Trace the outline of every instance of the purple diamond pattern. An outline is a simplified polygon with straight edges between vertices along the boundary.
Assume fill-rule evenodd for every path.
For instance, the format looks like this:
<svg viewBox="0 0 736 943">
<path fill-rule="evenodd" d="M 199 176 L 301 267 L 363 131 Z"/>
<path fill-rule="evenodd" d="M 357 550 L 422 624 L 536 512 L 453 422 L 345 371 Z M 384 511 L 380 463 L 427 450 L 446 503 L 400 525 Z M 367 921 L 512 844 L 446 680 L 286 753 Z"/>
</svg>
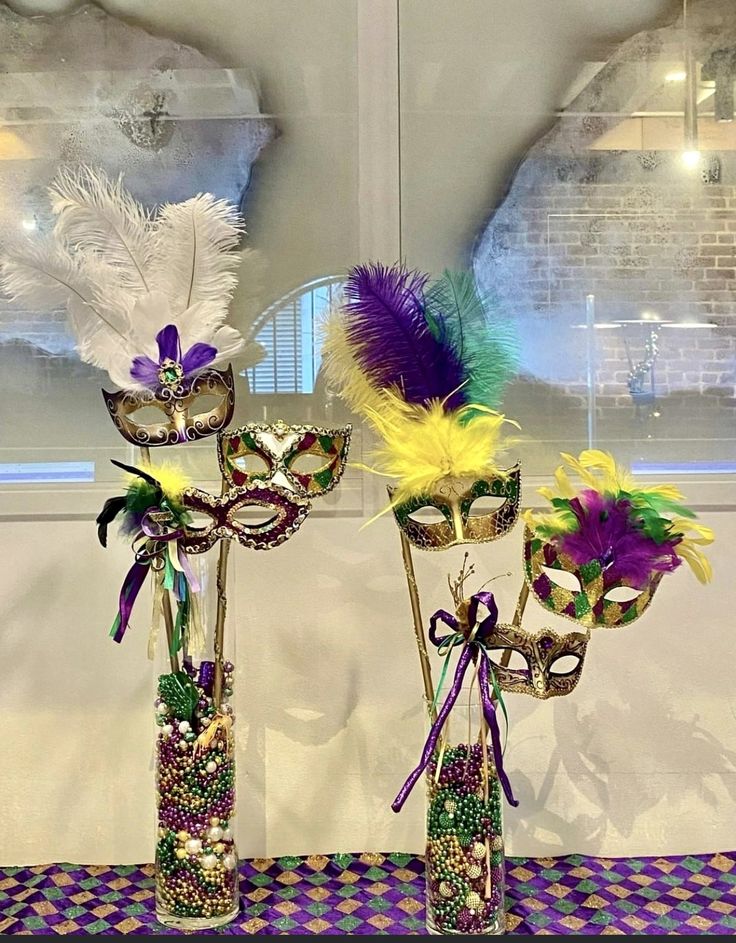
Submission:
<svg viewBox="0 0 736 943">
<path fill-rule="evenodd" d="M 575 854 L 560 859 L 508 859 L 507 925 L 511 934 L 659 935 L 678 934 L 736 935 L 736 854 L 721 853 L 680 857 L 627 859 L 586 858 Z M 229 926 L 213 932 L 236 935 L 260 934 L 321 935 L 423 934 L 424 930 L 424 865 L 421 858 L 400 854 L 347 854 L 304 858 L 256 859 L 241 863 L 241 916 Z M 82 866 L 59 864 L 0 870 L 0 934 L 144 934 L 178 934 L 159 925 L 155 918 L 152 866 Z"/>
</svg>

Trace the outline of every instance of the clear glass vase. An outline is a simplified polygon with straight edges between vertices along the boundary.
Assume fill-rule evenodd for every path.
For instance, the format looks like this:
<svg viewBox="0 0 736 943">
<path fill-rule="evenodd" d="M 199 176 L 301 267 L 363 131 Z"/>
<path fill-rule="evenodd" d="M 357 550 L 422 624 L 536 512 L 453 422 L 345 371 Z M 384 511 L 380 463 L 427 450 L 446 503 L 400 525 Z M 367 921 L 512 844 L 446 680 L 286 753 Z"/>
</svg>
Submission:
<svg viewBox="0 0 736 943">
<path fill-rule="evenodd" d="M 436 935 L 496 935 L 505 933 L 505 879 L 502 811 L 502 793 L 493 763 L 490 738 L 479 708 L 461 696 L 454 708 L 426 772 L 427 797 L 426 908 L 428 933 Z"/>
<path fill-rule="evenodd" d="M 199 930 L 223 926 L 235 918 L 239 911 L 238 860 L 234 837 L 235 793 L 234 716 L 231 704 L 235 673 L 232 657 L 234 633 L 228 632 L 228 657 L 215 662 L 213 637 L 206 624 L 202 628 L 208 641 L 201 657 L 189 657 L 183 645 L 173 663 L 169 660 L 159 677 L 155 709 L 158 731 L 156 750 L 157 841 L 156 846 L 156 912 L 159 923 L 181 930 Z M 206 568 L 200 565 L 203 599 L 206 603 Z M 159 649 L 169 658 L 168 635 L 160 640 Z M 217 620 L 208 620 L 210 629 Z"/>
</svg>

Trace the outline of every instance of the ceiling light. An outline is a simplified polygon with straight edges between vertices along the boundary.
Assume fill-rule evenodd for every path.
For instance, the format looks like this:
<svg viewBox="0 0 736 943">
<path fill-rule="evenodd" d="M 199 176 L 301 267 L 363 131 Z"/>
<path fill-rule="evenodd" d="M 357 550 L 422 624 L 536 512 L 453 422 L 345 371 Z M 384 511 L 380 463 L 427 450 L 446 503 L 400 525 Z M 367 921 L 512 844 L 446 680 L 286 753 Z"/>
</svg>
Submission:
<svg viewBox="0 0 736 943">
<path fill-rule="evenodd" d="M 685 150 L 682 154 L 682 160 L 686 167 L 691 168 L 697 167 L 701 159 L 701 153 L 697 150 Z"/>
<path fill-rule="evenodd" d="M 665 82 L 677 82 L 684 81 L 687 77 L 687 72 L 684 70 L 678 70 L 667 73 L 665 76 Z"/>
</svg>

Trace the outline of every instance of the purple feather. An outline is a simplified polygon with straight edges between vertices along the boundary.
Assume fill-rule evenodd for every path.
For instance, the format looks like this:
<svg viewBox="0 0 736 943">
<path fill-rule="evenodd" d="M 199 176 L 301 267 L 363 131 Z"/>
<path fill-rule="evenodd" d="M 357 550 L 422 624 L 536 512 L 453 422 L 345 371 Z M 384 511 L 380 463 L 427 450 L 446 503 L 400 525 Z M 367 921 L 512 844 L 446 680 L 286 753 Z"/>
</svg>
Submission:
<svg viewBox="0 0 736 943">
<path fill-rule="evenodd" d="M 355 267 L 349 273 L 345 289 L 346 333 L 356 358 L 372 384 L 378 388 L 399 387 L 405 400 L 414 404 L 425 404 L 434 399 L 444 400 L 447 411 L 463 406 L 464 398 L 459 390 L 465 378 L 462 366 L 453 348 L 432 333 L 425 317 L 424 290 L 429 276 L 398 265 L 390 267 L 375 263 Z"/>
<path fill-rule="evenodd" d="M 654 572 L 666 572 L 674 570 L 681 562 L 674 549 L 678 540 L 668 540 L 659 544 L 643 533 L 637 523 L 629 501 L 604 495 L 594 490 L 585 490 L 569 502 L 569 507 L 579 523 L 576 532 L 560 535 L 555 541 L 559 550 L 569 556 L 578 567 L 597 559 L 603 569 L 604 583 L 608 586 L 623 581 L 637 589 L 643 589 Z"/>
</svg>

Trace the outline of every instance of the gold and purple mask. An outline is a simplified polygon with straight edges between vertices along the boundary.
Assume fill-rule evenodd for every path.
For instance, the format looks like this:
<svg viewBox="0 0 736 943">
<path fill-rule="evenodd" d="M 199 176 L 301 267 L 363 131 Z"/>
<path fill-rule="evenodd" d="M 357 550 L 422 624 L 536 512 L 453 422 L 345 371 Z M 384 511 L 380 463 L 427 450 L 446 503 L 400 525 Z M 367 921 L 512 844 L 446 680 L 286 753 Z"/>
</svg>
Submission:
<svg viewBox="0 0 736 943">
<path fill-rule="evenodd" d="M 218 540 L 232 538 L 247 548 L 263 550 L 271 549 L 285 542 L 299 529 L 311 507 L 309 500 L 298 496 L 276 485 L 254 481 L 241 486 L 231 488 L 223 495 L 218 497 L 196 488 L 189 488 L 182 493 L 182 505 L 190 512 L 208 520 L 203 526 L 183 525 L 183 536 L 179 538 L 179 544 L 187 553 L 201 553 L 211 549 Z"/>
<path fill-rule="evenodd" d="M 662 572 L 654 571 L 644 587 L 635 587 L 625 578 L 611 578 L 599 560 L 592 560 L 588 563 L 577 565 L 564 553 L 558 550 L 553 544 L 525 528 L 524 561 L 526 581 L 538 601 L 545 609 L 584 625 L 614 627 L 628 625 L 643 614 L 649 606 L 662 577 Z M 556 574 L 564 572 L 565 577 L 558 579 Z M 578 585 L 570 589 L 570 582 Z"/>
<path fill-rule="evenodd" d="M 522 693 L 541 699 L 567 695 L 572 692 L 577 685 L 582 672 L 590 631 L 583 633 L 573 632 L 562 636 L 547 627 L 533 634 L 513 625 L 496 624 L 487 643 L 489 657 L 492 663 L 495 677 L 501 690 L 510 693 Z M 509 661 L 509 665 L 503 665 L 504 655 Z M 512 660 L 521 661 L 522 665 L 511 664 Z"/>
<path fill-rule="evenodd" d="M 273 423 L 251 423 L 223 433 L 218 437 L 220 466 L 224 478 L 232 485 L 238 487 L 257 481 L 266 482 L 276 480 L 299 496 L 308 498 L 322 496 L 336 487 L 343 474 L 350 444 L 351 425 L 335 429 L 326 429 L 308 425 L 290 425 L 280 421 Z"/>
<path fill-rule="evenodd" d="M 414 547 L 427 550 L 442 550 L 459 544 L 489 542 L 507 534 L 514 526 L 518 518 L 521 493 L 521 472 L 518 463 L 503 477 L 483 478 L 475 480 L 448 478 L 439 486 L 434 494 L 417 497 L 393 506 L 393 512 L 398 525 Z M 475 503 L 485 498 L 502 499 L 499 506 L 480 513 L 472 513 Z M 388 488 L 392 500 L 396 489 Z M 428 519 L 430 513 L 435 520 Z"/>
<path fill-rule="evenodd" d="M 212 368 L 201 371 L 194 378 L 181 377 L 170 367 L 170 374 L 164 375 L 162 383 L 156 389 L 136 390 L 124 390 L 117 392 L 102 391 L 106 406 L 120 434 L 128 441 L 136 445 L 146 447 L 172 445 L 202 439 L 223 429 L 232 417 L 235 400 L 232 367 L 223 372 Z M 160 419 L 143 421 L 136 419 L 135 414 L 145 409 L 149 414 L 154 410 L 160 414 Z M 215 400 L 215 404 L 204 410 L 204 397 Z"/>
</svg>

